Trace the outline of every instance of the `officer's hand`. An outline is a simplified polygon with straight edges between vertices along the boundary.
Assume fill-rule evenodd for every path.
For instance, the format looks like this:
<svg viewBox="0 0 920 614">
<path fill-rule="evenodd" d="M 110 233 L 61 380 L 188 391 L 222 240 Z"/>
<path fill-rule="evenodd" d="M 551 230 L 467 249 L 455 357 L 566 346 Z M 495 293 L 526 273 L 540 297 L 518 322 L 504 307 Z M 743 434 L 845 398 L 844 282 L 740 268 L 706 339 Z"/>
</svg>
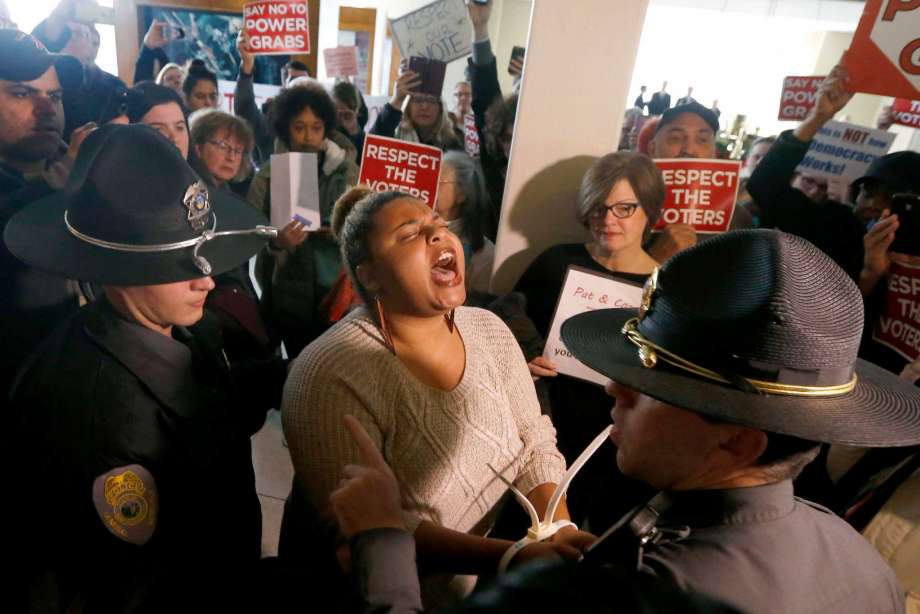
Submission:
<svg viewBox="0 0 920 614">
<path fill-rule="evenodd" d="M 576 561 L 581 558 L 581 551 L 568 545 L 551 541 L 535 542 L 527 545 L 514 556 L 508 566 L 509 570 L 537 560 L 569 560 Z"/>
<path fill-rule="evenodd" d="M 648 250 L 649 255 L 658 262 L 662 263 L 675 254 L 681 251 L 697 244 L 697 234 L 695 230 L 692 226 L 685 224 L 669 224 L 659 233 L 654 238 Z"/>
<path fill-rule="evenodd" d="M 592 544 L 597 540 L 596 536 L 588 532 L 579 530 L 574 527 L 567 526 L 557 532 L 550 540 L 550 542 L 571 547 L 583 552 Z"/>
<path fill-rule="evenodd" d="M 344 477 L 337 488 L 330 496 L 330 501 L 342 534 L 347 538 L 364 531 L 380 528 L 406 529 L 401 512 L 401 498 L 397 481 L 395 476 L 376 446 L 361 424 L 353 416 L 345 416 L 344 423 L 357 447 L 360 454 L 361 465 L 347 465 L 344 469 Z"/>
</svg>

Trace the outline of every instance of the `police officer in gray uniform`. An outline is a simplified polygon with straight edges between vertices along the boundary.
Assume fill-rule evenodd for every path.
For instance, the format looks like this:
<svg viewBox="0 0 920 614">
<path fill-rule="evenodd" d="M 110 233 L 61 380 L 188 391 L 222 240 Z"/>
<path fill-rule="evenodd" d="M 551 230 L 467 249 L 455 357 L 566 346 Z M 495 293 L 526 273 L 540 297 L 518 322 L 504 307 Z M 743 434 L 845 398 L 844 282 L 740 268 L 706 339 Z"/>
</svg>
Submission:
<svg viewBox="0 0 920 614">
<path fill-rule="evenodd" d="M 11 455 L 3 464 L 6 491 L 24 504 L 5 508 L 19 592 L 12 595 L 15 611 L 144 612 L 225 611 L 229 602 L 238 605 L 255 581 L 261 541 L 261 517 L 251 458 L 250 437 L 264 422 L 266 410 L 278 401 L 285 370 L 280 361 L 245 370 L 231 369 L 220 344 L 219 327 L 204 316 L 204 302 L 215 275 L 245 263 L 274 233 L 260 214 L 232 195 L 209 191 L 172 144 L 148 126 L 107 126 L 92 132 L 80 150 L 67 189 L 24 208 L 12 218 L 3 236 L 12 254 L 37 268 L 102 286 L 102 298 L 82 308 L 45 340 L 25 365 L 12 389 L 12 414 L 7 425 Z"/>
</svg>

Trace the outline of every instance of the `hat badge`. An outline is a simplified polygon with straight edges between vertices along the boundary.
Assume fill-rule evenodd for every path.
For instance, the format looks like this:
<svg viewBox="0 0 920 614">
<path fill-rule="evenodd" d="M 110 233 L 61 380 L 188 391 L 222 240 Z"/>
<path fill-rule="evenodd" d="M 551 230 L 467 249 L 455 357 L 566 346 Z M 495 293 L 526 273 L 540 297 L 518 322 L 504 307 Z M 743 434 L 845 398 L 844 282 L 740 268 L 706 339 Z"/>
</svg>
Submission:
<svg viewBox="0 0 920 614">
<path fill-rule="evenodd" d="M 656 267 L 651 274 L 644 285 L 640 304 L 638 310 L 638 315 L 639 321 L 643 319 L 651 309 L 653 296 L 657 290 L 659 269 Z"/>
<path fill-rule="evenodd" d="M 184 205 L 188 212 L 187 220 L 192 228 L 198 232 L 204 231 L 207 226 L 207 219 L 211 211 L 208 192 L 205 184 L 200 180 L 188 186 L 183 201 Z"/>
</svg>

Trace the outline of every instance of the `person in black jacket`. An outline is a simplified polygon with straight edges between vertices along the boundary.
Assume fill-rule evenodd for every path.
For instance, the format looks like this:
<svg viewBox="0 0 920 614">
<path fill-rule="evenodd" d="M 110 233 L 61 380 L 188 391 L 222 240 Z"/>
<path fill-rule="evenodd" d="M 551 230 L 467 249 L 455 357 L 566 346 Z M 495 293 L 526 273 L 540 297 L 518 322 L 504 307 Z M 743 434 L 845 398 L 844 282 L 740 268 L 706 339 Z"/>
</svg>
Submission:
<svg viewBox="0 0 920 614">
<path fill-rule="evenodd" d="M 0 34 L 0 234 L 5 229 L 10 218 L 29 203 L 63 188 L 80 144 L 92 126 L 74 132 L 69 148 L 62 139 L 65 120 L 62 100 L 64 91 L 80 88 L 84 70 L 74 57 L 48 53 L 37 39 L 14 29 L 1 29 Z M 0 243 L 0 342 L 5 350 L 0 355 L 0 409 L 5 410 L 12 379 L 24 358 L 60 321 L 79 307 L 80 294 L 75 283 L 66 278 L 46 273 L 19 261 Z"/>
<path fill-rule="evenodd" d="M 486 230 L 486 235 L 492 242 L 496 240 L 498 223 L 502 206 L 507 167 L 509 159 L 517 107 L 518 96 L 516 92 L 503 99 L 498 79 L 496 59 L 492 51 L 488 31 L 488 23 L 493 5 L 468 2 L 468 11 L 473 30 L 472 56 L 469 61 L 469 71 L 473 97 L 472 106 L 476 128 L 481 138 L 480 159 L 487 187 L 494 209 L 494 213 Z"/>
<path fill-rule="evenodd" d="M 263 216 L 234 196 L 207 188 L 172 145 L 149 126 L 108 125 L 89 135 L 76 161 L 73 189 L 29 205 L 10 220 L 4 238 L 13 255 L 40 269 L 102 285 L 104 295 L 61 325 L 26 362 L 13 388 L 8 447 L 15 464 L 4 463 L 4 484 L 31 501 L 30 511 L 16 518 L 17 534 L 10 540 L 17 562 L 18 589 L 33 608 L 44 611 L 135 612 L 223 610 L 246 594 L 260 556 L 261 518 L 251 458 L 250 438 L 263 424 L 266 410 L 278 402 L 286 368 L 280 360 L 246 368 L 228 363 L 217 328 L 203 316 L 206 296 L 214 286 L 211 278 L 244 262 L 260 249 L 269 235 Z"/>
<path fill-rule="evenodd" d="M 847 104 L 853 95 L 845 89 L 845 71 L 841 66 L 832 71 L 819 90 L 815 105 L 807 117 L 795 130 L 783 132 L 753 171 L 747 183 L 747 190 L 759 210 L 761 226 L 775 228 L 806 238 L 825 252 L 854 279 L 858 280 L 863 261 L 862 239 L 865 232 L 865 222 L 860 221 L 849 205 L 827 200 L 818 204 L 792 185 L 795 170 L 806 154 L 812 140 L 820 128 Z"/>
</svg>

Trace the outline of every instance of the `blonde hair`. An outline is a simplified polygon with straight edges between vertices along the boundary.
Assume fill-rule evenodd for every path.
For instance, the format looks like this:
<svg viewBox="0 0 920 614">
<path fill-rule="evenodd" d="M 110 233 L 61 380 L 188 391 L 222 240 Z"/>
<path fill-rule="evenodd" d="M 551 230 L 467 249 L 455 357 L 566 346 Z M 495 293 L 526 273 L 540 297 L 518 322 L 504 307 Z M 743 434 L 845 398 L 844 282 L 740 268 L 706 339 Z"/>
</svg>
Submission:
<svg viewBox="0 0 920 614">
<path fill-rule="evenodd" d="M 163 81 L 168 71 L 172 69 L 178 69 L 184 78 L 184 71 L 180 65 L 171 62 L 166 64 L 161 68 L 156 77 L 155 83 L 159 85 L 163 85 Z"/>
</svg>

